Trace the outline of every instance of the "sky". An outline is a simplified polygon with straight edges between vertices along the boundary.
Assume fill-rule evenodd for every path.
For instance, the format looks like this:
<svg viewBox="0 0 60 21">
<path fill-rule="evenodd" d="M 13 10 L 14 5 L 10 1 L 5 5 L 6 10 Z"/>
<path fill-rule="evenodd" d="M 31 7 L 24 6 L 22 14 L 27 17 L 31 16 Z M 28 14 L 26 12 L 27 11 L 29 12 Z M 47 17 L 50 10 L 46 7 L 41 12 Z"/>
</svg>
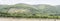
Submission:
<svg viewBox="0 0 60 21">
<path fill-rule="evenodd" d="M 33 5 L 40 4 L 44 4 L 55 5 L 60 5 L 60 0 L 0 0 L 0 4 L 5 4 L 12 5 L 20 3 L 24 3 Z"/>
</svg>

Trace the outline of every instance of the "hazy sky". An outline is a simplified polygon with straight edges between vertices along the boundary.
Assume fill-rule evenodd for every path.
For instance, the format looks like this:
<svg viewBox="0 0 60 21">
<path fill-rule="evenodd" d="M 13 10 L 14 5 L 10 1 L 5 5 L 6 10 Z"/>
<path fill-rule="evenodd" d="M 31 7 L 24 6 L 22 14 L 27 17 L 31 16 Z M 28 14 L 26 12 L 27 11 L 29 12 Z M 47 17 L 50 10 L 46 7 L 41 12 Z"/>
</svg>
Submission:
<svg viewBox="0 0 60 21">
<path fill-rule="evenodd" d="M 21 3 L 32 4 L 32 5 L 37 4 L 45 4 L 56 5 L 60 5 L 60 0 L 0 0 L 0 4 L 7 4 L 11 5 L 12 4 Z"/>
</svg>

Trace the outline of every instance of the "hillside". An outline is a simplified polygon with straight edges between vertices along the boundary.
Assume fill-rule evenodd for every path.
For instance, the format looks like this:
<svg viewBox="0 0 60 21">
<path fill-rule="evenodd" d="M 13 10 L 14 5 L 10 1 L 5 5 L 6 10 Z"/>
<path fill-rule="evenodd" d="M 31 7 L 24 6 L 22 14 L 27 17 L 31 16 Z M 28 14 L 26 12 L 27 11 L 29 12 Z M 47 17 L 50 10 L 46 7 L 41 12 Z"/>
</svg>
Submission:
<svg viewBox="0 0 60 21">
<path fill-rule="evenodd" d="M 22 4 L 16 4 L 14 5 L 0 5 L 0 16 L 5 16 L 3 17 L 8 16 L 16 16 L 25 17 L 29 17 L 33 16 L 34 17 L 47 16 L 60 16 L 60 12 L 59 8 L 60 10 L 60 5 L 53 6 L 44 4 L 34 5 Z"/>
</svg>

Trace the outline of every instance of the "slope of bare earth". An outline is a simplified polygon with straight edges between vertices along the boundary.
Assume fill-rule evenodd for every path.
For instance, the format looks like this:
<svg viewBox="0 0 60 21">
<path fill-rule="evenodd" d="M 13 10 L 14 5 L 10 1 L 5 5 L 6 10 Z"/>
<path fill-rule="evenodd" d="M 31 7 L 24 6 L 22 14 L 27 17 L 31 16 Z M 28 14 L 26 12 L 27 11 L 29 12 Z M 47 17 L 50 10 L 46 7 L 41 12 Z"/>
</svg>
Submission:
<svg viewBox="0 0 60 21">
<path fill-rule="evenodd" d="M 44 19 L 36 18 L 38 19 L 34 18 L 0 18 L 0 21 L 60 21 L 60 19 Z"/>
</svg>

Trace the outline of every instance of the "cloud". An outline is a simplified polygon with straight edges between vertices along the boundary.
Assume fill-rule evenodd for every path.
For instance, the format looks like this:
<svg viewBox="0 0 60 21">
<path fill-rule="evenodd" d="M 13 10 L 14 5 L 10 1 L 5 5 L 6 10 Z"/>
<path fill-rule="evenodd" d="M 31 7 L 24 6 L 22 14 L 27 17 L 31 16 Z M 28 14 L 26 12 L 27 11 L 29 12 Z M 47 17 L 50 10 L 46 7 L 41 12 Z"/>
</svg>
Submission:
<svg viewBox="0 0 60 21">
<path fill-rule="evenodd" d="M 0 0 L 0 4 L 14 4 L 21 3 L 32 4 L 32 5 L 35 4 L 45 4 L 56 5 L 60 5 L 60 0 Z"/>
</svg>

